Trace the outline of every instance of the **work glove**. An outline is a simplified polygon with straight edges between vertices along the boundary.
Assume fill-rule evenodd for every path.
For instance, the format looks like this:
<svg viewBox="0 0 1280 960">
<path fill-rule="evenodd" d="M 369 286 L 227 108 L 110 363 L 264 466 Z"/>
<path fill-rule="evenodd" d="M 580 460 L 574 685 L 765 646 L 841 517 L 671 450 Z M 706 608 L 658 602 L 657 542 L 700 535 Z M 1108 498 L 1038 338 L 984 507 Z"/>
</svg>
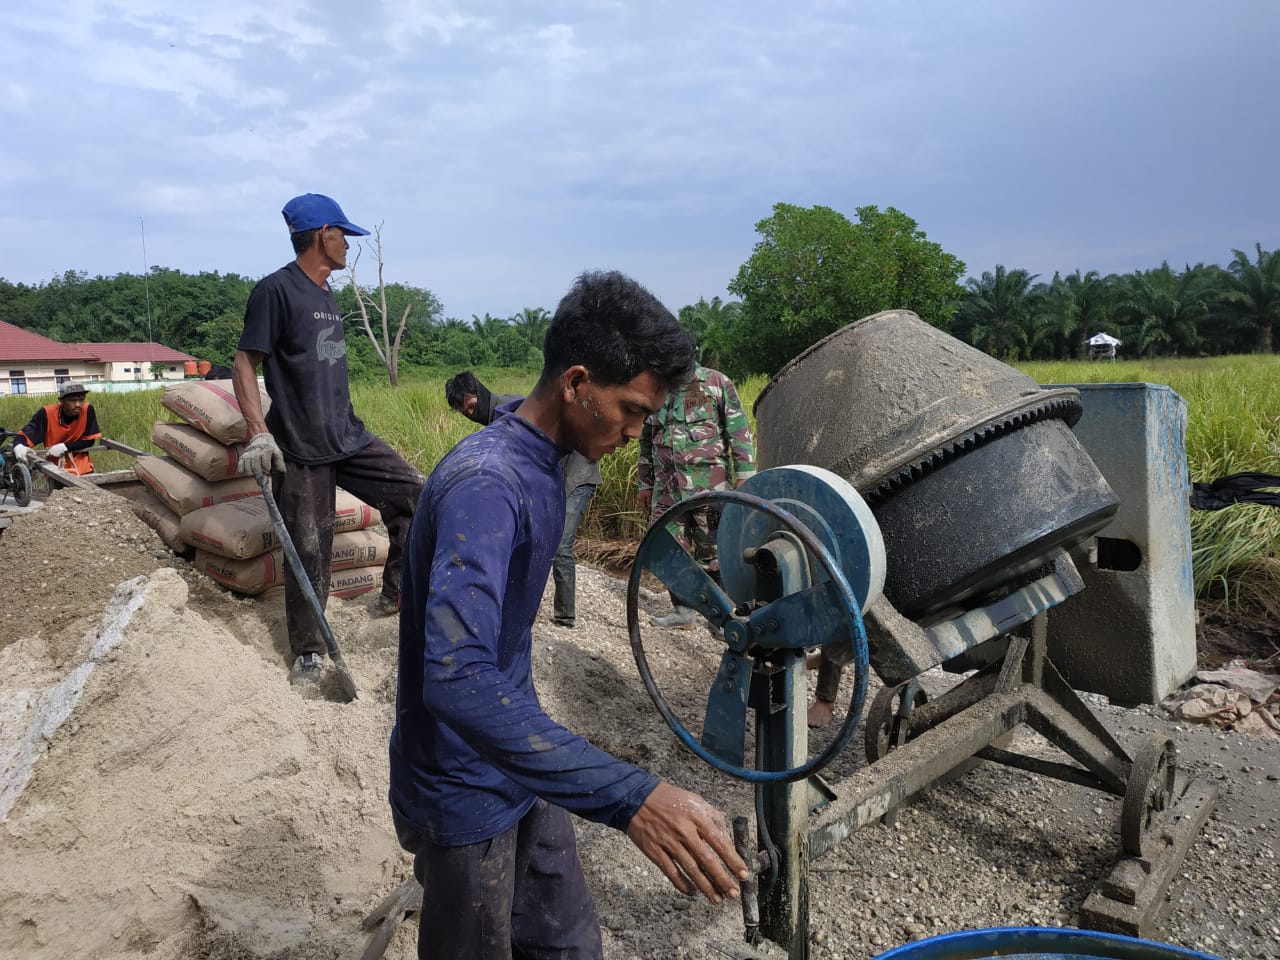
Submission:
<svg viewBox="0 0 1280 960">
<path fill-rule="evenodd" d="M 32 453 L 31 447 L 19 443 L 14 445 L 13 452 L 16 459 L 20 462 L 26 462 L 31 457 Z"/>
<path fill-rule="evenodd" d="M 252 437 L 245 446 L 240 455 L 237 466 L 237 474 L 249 476 L 261 473 L 269 476 L 272 471 L 285 472 L 286 468 L 284 457 L 270 432 L 263 432 Z"/>
<path fill-rule="evenodd" d="M 64 443 L 57 443 L 52 446 L 48 447 L 46 453 L 47 458 L 56 459 L 62 457 L 67 453 L 67 445 Z"/>
</svg>

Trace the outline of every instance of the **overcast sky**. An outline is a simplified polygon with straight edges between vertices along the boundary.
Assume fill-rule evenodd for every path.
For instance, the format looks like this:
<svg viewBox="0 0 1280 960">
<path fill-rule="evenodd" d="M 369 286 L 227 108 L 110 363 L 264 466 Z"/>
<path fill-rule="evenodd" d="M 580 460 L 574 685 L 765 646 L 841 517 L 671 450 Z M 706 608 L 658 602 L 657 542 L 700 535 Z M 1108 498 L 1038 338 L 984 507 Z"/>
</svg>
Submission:
<svg viewBox="0 0 1280 960">
<path fill-rule="evenodd" d="M 279 208 L 295 193 L 327 192 L 362 226 L 382 224 L 387 279 L 430 288 L 453 317 L 553 306 L 580 270 L 618 267 L 647 285 L 674 310 L 703 296 L 721 295 L 758 240 L 754 227 L 777 202 L 829 206 L 853 218 L 858 205 L 898 206 L 976 276 L 1000 263 L 1041 273 L 1229 262 L 1232 248 L 1280 247 L 1280 4 L 1274 0 L 1135 0 L 848 2 L 837 0 L 511 0 L 331 2 L 327 0 L 10 0 L 0 12 L 0 233 L 0 277 L 38 283 L 71 268 L 104 275 L 143 270 L 142 220 L 150 265 L 261 276 L 292 258 Z"/>
</svg>

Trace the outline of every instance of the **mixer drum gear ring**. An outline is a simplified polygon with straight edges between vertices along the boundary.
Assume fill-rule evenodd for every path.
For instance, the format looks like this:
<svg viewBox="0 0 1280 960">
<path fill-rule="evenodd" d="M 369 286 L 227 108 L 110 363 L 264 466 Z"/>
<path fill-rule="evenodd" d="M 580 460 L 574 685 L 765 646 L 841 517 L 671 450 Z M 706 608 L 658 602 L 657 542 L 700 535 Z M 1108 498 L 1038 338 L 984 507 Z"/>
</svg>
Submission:
<svg viewBox="0 0 1280 960">
<path fill-rule="evenodd" d="M 1174 803 L 1177 772 L 1176 746 L 1171 739 L 1156 736 L 1147 740 L 1136 750 L 1127 783 L 1121 818 L 1121 837 L 1123 850 L 1129 855 L 1149 858 L 1163 846 L 1164 842 L 1160 829 L 1166 810 Z"/>
</svg>

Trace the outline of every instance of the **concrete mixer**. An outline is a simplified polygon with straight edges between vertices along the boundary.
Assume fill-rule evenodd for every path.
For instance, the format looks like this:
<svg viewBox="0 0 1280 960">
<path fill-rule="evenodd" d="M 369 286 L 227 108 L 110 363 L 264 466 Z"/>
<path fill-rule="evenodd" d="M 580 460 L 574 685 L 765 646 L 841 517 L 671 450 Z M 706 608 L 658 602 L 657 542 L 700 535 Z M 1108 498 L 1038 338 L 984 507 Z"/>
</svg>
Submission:
<svg viewBox="0 0 1280 960">
<path fill-rule="evenodd" d="M 1099 688 L 1114 699 L 1150 703 L 1189 676 L 1195 665 L 1184 442 L 1185 408 L 1171 391 L 1104 431 L 1097 443 L 1134 450 L 1116 461 L 1145 479 L 1116 478 L 1134 503 L 1123 503 L 1071 428 L 1093 409 L 1130 409 L 1096 387 L 1085 392 L 1070 386 L 1046 387 L 902 311 L 887 311 L 846 326 L 791 361 L 763 390 L 756 404 L 760 471 L 737 490 L 696 494 L 659 516 L 640 545 L 628 587 L 627 624 L 639 673 L 656 707 L 682 743 L 716 770 L 754 785 L 755 829 L 740 817 L 734 839 L 757 875 L 743 892 L 745 941 L 773 940 L 794 960 L 808 956 L 808 866 L 860 828 L 985 760 L 1122 797 L 1119 862 L 1084 905 L 1082 925 L 1143 936 L 1216 797 L 1215 787 L 1186 778 L 1167 736 L 1122 746 L 1075 691 Z M 639 592 L 646 571 L 705 619 L 722 647 L 701 718 L 680 717 L 660 688 L 639 628 Z M 853 669 L 852 691 L 843 724 L 823 749 L 810 757 L 806 719 L 805 653 L 817 648 Z M 666 526 L 689 511 L 719 509 L 718 577 L 710 575 L 682 548 Z M 1093 617 L 1050 617 L 1083 597 L 1088 582 L 1109 595 L 1142 594 L 1107 631 Z M 820 775 L 849 745 L 861 721 L 867 765 L 836 783 Z M 1056 761 L 1010 750 L 1010 734 L 1025 724 L 1065 755 Z M 920 678 L 937 667 L 964 677 L 931 701 Z M 1160 516 L 1161 534 L 1144 541 L 1141 523 L 1114 524 L 1126 512 Z M 1137 585 L 1112 582 L 1102 558 L 1122 555 Z M 1070 658 L 1076 672 L 1064 678 L 1049 650 Z M 869 708 L 865 702 L 871 669 L 883 684 Z M 1105 667 L 1113 657 L 1129 673 L 1118 681 Z M 1128 545 L 1098 550 L 1100 540 Z"/>
</svg>

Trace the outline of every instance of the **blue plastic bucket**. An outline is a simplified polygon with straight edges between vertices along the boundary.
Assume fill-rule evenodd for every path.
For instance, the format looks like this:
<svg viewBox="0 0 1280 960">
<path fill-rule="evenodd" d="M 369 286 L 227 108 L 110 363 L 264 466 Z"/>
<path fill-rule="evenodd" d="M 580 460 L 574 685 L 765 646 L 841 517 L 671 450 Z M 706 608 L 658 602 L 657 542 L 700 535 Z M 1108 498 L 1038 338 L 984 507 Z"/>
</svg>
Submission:
<svg viewBox="0 0 1280 960">
<path fill-rule="evenodd" d="M 983 960 L 994 957 L 1004 960 L 1220 960 L 1209 955 L 1184 948 L 1126 936 L 1083 930 L 1055 928 L 1020 927 L 965 931 L 946 934 L 898 947 L 878 956 L 875 960 Z"/>
</svg>

